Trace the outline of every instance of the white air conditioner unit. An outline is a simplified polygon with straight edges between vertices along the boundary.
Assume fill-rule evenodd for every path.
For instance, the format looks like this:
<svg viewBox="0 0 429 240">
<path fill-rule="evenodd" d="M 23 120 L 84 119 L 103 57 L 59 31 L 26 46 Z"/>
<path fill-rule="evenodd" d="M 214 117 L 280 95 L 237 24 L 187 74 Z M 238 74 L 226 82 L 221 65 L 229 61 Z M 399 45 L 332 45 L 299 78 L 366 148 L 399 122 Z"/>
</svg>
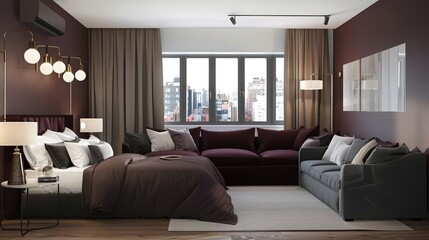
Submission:
<svg viewBox="0 0 429 240">
<path fill-rule="evenodd" d="M 65 20 L 51 9 L 39 0 L 20 0 L 20 21 L 34 25 L 42 29 L 55 36 L 62 36 L 65 32 Z"/>
</svg>

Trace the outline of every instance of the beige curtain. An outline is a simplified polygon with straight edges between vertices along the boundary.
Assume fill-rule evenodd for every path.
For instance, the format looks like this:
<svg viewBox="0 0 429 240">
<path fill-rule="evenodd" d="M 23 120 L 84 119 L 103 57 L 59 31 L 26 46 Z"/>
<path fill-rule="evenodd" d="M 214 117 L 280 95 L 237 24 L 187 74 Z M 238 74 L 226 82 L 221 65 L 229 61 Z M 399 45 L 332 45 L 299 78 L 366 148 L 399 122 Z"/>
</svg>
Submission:
<svg viewBox="0 0 429 240">
<path fill-rule="evenodd" d="M 284 102 L 285 113 L 284 120 L 285 118 L 284 128 L 296 128 L 302 126 L 307 128 L 319 124 L 320 128 L 330 128 L 330 82 L 329 69 L 328 34 L 328 30 L 322 29 L 288 29 L 286 32 L 285 56 L 287 56 L 285 63 L 286 76 Z M 316 79 L 323 80 L 323 90 L 304 91 L 299 89 L 299 81 L 306 79 Z M 312 73 L 317 75 L 312 77 Z M 320 107 L 320 117 L 319 114 L 319 105 Z"/>
<path fill-rule="evenodd" d="M 116 153 L 121 153 L 121 145 L 124 139 L 125 132 L 142 132 L 147 127 L 163 129 L 163 93 L 162 60 L 160 29 L 89 29 L 89 36 L 90 67 L 89 74 L 90 117 L 102 117 L 104 121 L 102 139 L 111 143 Z"/>
</svg>

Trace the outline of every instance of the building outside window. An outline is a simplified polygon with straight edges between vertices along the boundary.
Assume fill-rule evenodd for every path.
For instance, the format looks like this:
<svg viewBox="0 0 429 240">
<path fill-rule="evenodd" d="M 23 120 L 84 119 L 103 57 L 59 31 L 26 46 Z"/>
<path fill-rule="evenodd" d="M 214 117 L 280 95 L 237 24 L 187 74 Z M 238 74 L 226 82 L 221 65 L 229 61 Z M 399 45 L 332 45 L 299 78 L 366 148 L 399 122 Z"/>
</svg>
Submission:
<svg viewBox="0 0 429 240">
<path fill-rule="evenodd" d="M 229 54 L 227 55 L 164 55 L 163 60 L 164 84 L 164 121 L 169 124 L 196 124 L 200 125 L 209 124 L 221 125 L 226 124 L 259 124 L 282 125 L 284 117 L 283 103 L 284 89 L 284 58 L 280 55 L 237 55 Z"/>
</svg>

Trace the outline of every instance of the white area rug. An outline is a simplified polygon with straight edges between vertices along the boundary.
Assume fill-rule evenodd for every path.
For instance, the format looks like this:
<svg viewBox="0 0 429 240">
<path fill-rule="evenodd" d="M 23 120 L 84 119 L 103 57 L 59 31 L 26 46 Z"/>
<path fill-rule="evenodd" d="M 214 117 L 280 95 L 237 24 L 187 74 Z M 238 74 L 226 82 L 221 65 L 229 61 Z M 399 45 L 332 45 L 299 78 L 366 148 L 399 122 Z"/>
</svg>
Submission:
<svg viewBox="0 0 429 240">
<path fill-rule="evenodd" d="M 169 225 L 168 231 L 275 231 L 332 230 L 413 230 L 401 222 L 394 220 L 352 221 L 348 222 L 344 221 L 339 215 L 307 191 L 297 186 L 250 186 L 248 187 L 230 187 L 229 193 L 232 198 L 233 204 L 235 208 L 235 212 L 238 216 L 238 225 L 221 224 L 189 219 L 171 219 Z"/>
</svg>

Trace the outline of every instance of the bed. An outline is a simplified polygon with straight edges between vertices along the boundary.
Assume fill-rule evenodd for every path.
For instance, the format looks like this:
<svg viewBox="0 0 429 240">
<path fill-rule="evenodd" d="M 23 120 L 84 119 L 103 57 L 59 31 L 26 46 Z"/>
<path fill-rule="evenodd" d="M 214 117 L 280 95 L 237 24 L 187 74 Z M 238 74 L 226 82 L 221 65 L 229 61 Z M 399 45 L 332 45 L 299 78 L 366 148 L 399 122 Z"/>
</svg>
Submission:
<svg viewBox="0 0 429 240">
<path fill-rule="evenodd" d="M 208 221 L 232 224 L 237 224 L 237 219 L 230 197 L 227 193 L 223 178 L 212 163 L 204 157 L 188 157 L 174 161 L 168 161 L 162 160 L 157 157 L 149 158 L 134 154 L 120 154 L 86 167 L 70 167 L 66 169 L 55 169 L 55 174 L 60 177 L 60 211 L 61 217 L 118 217 L 123 218 L 146 217 L 193 218 Z M 60 132 L 67 127 L 72 129 L 73 116 L 69 115 L 43 116 L 30 116 L 16 115 L 7 119 L 18 121 L 39 121 L 39 135 L 48 129 Z M 30 205 L 30 212 L 33 217 L 50 217 L 55 216 L 56 210 L 45 207 L 55 204 L 55 189 L 46 187 L 30 193 L 30 202 L 41 202 L 43 206 L 35 204 Z M 31 169 L 25 169 L 27 179 L 35 179 L 40 173 Z M 26 205 L 20 204 L 25 209 Z"/>
</svg>

